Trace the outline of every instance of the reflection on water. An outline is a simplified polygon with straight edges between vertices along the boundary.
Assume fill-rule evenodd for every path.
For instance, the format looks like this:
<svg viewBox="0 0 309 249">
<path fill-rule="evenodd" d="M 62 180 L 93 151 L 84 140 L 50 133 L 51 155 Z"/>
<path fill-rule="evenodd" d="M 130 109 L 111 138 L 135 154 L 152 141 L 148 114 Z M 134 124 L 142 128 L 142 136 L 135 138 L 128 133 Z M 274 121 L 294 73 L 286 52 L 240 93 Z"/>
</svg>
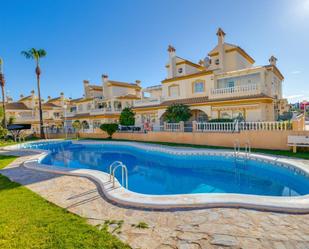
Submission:
<svg viewBox="0 0 309 249">
<path fill-rule="evenodd" d="M 45 164 L 61 166 L 73 168 L 86 168 L 109 172 L 109 165 L 115 161 L 121 161 L 127 166 L 129 174 L 129 190 L 146 194 L 176 194 L 199 193 L 239 193 L 260 195 L 281 196 L 292 196 L 309 194 L 309 180 L 303 176 L 295 174 L 287 169 L 254 161 L 243 162 L 245 161 L 236 162 L 231 158 L 215 156 L 178 156 L 117 145 L 92 146 L 70 145 L 71 146 L 56 147 L 51 149 L 53 152 L 41 162 Z M 120 171 L 118 171 L 116 176 L 120 180 Z"/>
</svg>

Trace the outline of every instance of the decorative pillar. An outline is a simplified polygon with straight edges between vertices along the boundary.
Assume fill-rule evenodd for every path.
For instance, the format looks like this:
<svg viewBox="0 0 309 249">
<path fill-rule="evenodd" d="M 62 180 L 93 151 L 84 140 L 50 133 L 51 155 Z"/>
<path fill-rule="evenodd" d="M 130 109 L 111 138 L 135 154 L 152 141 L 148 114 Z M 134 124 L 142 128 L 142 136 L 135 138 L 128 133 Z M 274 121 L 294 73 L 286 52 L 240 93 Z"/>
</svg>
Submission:
<svg viewBox="0 0 309 249">
<path fill-rule="evenodd" d="M 184 132 L 184 121 L 180 121 L 180 131 L 183 132 Z"/>
<path fill-rule="evenodd" d="M 193 120 L 195 121 L 192 121 L 192 132 L 196 132 L 197 130 L 197 121 Z"/>
</svg>

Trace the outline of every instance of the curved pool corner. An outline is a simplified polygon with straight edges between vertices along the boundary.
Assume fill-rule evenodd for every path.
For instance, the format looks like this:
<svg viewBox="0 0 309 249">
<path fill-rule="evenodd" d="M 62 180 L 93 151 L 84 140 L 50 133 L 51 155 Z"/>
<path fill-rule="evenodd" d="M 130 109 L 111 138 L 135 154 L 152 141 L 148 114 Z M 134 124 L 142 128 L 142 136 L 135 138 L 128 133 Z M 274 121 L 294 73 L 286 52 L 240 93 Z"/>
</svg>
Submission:
<svg viewBox="0 0 309 249">
<path fill-rule="evenodd" d="M 48 155 L 50 151 L 38 149 L 26 149 L 21 146 L 11 146 L 11 150 L 24 150 L 36 152 L 36 154 L 27 158 L 28 160 L 23 163 L 24 167 L 34 170 L 49 172 L 56 174 L 68 175 L 86 177 L 96 182 L 98 186 L 107 199 L 115 203 L 130 207 L 150 209 L 160 209 L 164 210 L 177 209 L 210 208 L 221 207 L 246 208 L 271 211 L 294 213 L 309 213 L 309 195 L 295 196 L 290 197 L 253 195 L 243 194 L 221 193 L 180 194 L 170 195 L 152 195 L 133 192 L 122 187 L 117 180 L 114 188 L 109 174 L 101 171 L 90 169 L 76 169 L 53 166 L 39 163 L 42 159 Z M 74 144 L 119 144 L 127 146 L 134 146 L 148 150 L 168 151 L 172 153 L 181 154 L 184 150 L 187 153 L 202 152 L 208 155 L 215 155 L 230 156 L 234 153 L 230 150 L 192 149 L 152 145 L 144 143 L 130 142 L 84 141 L 73 141 Z M 255 160 L 262 161 L 288 168 L 296 172 L 309 175 L 309 163 L 300 160 L 288 158 L 257 154 L 251 154 L 250 158 Z"/>
</svg>

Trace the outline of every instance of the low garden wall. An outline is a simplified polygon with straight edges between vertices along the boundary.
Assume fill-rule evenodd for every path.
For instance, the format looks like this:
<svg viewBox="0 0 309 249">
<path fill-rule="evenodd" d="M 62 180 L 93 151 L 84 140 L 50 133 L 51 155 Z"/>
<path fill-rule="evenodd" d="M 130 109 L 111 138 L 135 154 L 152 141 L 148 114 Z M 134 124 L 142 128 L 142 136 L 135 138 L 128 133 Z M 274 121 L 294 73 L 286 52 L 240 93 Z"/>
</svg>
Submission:
<svg viewBox="0 0 309 249">
<path fill-rule="evenodd" d="M 305 135 L 309 136 L 309 131 L 297 131 L 288 130 L 284 131 L 241 131 L 237 133 L 217 132 L 159 132 L 137 133 L 128 133 L 118 132 L 113 135 L 113 138 L 118 139 L 146 141 L 178 143 L 200 145 L 233 147 L 234 142 L 237 138 L 240 142 L 242 148 L 249 139 L 252 148 L 285 150 L 289 150 L 287 143 L 287 137 L 290 135 Z M 95 133 L 80 133 L 80 137 L 85 138 L 107 138 L 106 134 L 100 131 Z"/>
</svg>

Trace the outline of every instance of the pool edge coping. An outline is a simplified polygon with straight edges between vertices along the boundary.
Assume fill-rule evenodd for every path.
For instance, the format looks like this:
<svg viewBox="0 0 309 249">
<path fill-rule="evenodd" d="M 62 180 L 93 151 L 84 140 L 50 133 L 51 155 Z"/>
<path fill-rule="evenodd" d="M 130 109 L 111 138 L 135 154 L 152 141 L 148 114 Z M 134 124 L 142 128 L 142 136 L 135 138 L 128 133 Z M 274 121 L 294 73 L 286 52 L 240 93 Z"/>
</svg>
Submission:
<svg viewBox="0 0 309 249">
<path fill-rule="evenodd" d="M 293 197 L 278 197 L 240 194 L 189 194 L 167 195 L 150 195 L 133 192 L 122 187 L 116 179 L 115 189 L 112 185 L 109 174 L 104 172 L 88 169 L 71 169 L 47 165 L 42 166 L 39 161 L 48 155 L 49 151 L 34 149 L 21 149 L 19 145 L 8 146 L 13 150 L 31 151 L 36 153 L 21 164 L 29 169 L 48 172 L 58 174 L 86 177 L 96 182 L 107 199 L 118 204 L 135 208 L 142 208 L 154 210 L 157 209 L 163 210 L 174 209 L 212 208 L 246 208 L 267 211 L 294 213 L 309 213 L 309 195 Z M 271 160 L 276 164 L 278 163 L 292 166 L 295 169 L 302 171 L 309 175 L 309 165 L 302 165 L 294 159 L 281 158 L 267 155 L 255 154 L 253 156 L 265 160 Z M 186 150 L 187 148 L 172 147 L 163 145 L 155 146 L 144 143 L 115 141 L 71 141 L 75 144 L 123 144 L 127 145 L 138 144 L 138 147 L 144 147 L 161 148 L 176 150 Z M 228 150 L 196 149 L 190 151 L 198 151 L 211 152 L 220 155 L 233 152 Z M 66 141 L 64 140 L 52 140 L 55 141 Z"/>
</svg>

